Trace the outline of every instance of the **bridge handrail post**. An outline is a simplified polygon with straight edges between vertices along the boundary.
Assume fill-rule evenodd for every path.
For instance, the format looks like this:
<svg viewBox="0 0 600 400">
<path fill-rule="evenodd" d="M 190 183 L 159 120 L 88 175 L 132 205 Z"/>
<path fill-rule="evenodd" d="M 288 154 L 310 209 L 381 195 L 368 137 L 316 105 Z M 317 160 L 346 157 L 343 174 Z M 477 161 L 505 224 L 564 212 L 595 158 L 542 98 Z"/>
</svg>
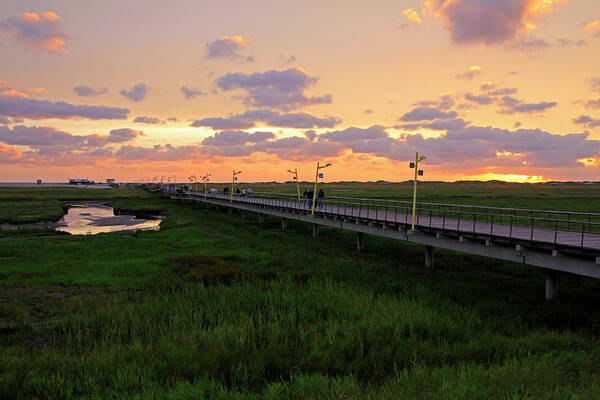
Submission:
<svg viewBox="0 0 600 400">
<path fill-rule="evenodd" d="M 473 234 L 475 234 L 476 230 L 477 214 L 474 212 L 472 212 L 473 222 Z"/>
<path fill-rule="evenodd" d="M 494 216 L 492 213 L 491 218 L 490 235 L 490 239 L 494 238 L 493 237 L 494 220 Z"/>
<path fill-rule="evenodd" d="M 584 247 L 584 243 L 585 227 L 585 222 L 582 222 L 582 226 L 581 239 L 581 246 L 579 247 L 583 248 Z"/>
<path fill-rule="evenodd" d="M 530 240 L 533 241 L 534 233 L 534 223 L 535 221 L 532 216 L 531 221 L 531 231 Z"/>
<path fill-rule="evenodd" d="M 445 232 L 445 226 L 446 214 L 446 210 L 444 210 L 443 213 L 443 221 L 442 230 L 444 234 Z"/>
<path fill-rule="evenodd" d="M 558 227 L 559 222 L 556 219 L 555 224 L 555 230 L 554 241 L 554 245 L 558 244 L 557 243 Z"/>
<path fill-rule="evenodd" d="M 429 228 L 431 228 L 432 222 L 432 215 L 433 211 L 431 208 L 429 211 L 430 216 L 429 214 Z"/>
</svg>

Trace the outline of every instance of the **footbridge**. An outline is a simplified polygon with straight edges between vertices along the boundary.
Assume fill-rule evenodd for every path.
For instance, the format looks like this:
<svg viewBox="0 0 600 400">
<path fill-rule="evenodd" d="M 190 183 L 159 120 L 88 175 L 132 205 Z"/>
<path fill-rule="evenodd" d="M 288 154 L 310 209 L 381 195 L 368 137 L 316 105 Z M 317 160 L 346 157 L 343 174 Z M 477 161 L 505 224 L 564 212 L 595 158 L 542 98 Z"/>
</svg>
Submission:
<svg viewBox="0 0 600 400">
<path fill-rule="evenodd" d="M 263 221 L 265 215 L 281 217 L 282 229 L 287 229 L 287 220 L 292 219 L 312 224 L 314 237 L 318 236 L 320 226 L 333 227 L 357 232 L 356 247 L 358 251 L 364 250 L 365 234 L 380 236 L 424 245 L 424 266 L 431 269 L 434 264 L 434 247 L 520 263 L 546 269 L 546 299 L 551 300 L 557 298 L 558 276 L 563 272 L 600 279 L 600 214 L 541 210 L 429 203 L 417 203 L 415 223 L 415 229 L 411 231 L 412 213 L 412 203 L 403 201 L 336 197 L 328 198 L 317 203 L 312 214 L 312 201 L 299 201 L 297 197 L 277 194 L 260 193 L 249 196 L 210 194 L 196 192 L 184 193 L 165 192 L 166 196 L 177 200 L 200 202 L 210 206 L 225 208 L 231 212 L 236 209 L 257 214 L 259 221 Z"/>
</svg>

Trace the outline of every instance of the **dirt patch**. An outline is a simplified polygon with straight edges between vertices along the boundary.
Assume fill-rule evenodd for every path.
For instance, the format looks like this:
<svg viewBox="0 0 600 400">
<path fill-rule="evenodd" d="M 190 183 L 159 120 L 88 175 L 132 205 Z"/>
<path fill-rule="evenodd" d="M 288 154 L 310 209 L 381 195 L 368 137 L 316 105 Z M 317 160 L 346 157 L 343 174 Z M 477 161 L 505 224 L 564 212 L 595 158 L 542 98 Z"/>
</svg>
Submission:
<svg viewBox="0 0 600 400">
<path fill-rule="evenodd" d="M 241 262 L 240 258 L 232 255 L 226 256 L 190 255 L 185 255 L 181 256 L 177 256 L 167 261 L 167 264 L 176 276 L 184 281 L 201 281 L 207 284 L 211 284 L 222 283 L 229 284 L 235 280 L 243 278 L 246 274 L 236 266 Z"/>
</svg>

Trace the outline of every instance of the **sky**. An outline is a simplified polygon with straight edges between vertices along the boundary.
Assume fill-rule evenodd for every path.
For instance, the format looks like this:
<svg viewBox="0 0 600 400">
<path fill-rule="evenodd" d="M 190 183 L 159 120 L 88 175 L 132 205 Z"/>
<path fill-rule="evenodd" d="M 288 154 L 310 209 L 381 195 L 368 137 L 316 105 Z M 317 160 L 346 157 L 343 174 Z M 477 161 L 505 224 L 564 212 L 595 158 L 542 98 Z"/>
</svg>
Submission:
<svg viewBox="0 0 600 400">
<path fill-rule="evenodd" d="M 524 182 L 560 180 L 600 180 L 600 4 L 597 0 L 456 0 L 292 1 L 106 0 L 99 2 L 75 2 L 71 0 L 25 0 L 0 2 L 0 182 L 65 181 L 69 178 L 128 181 L 151 181 L 174 176 L 179 183 L 211 173 L 211 181 L 231 181 L 232 170 L 242 170 L 239 181 L 290 181 L 289 169 L 298 169 L 300 180 L 314 180 L 316 162 L 333 164 L 323 171 L 325 181 L 410 180 L 414 172 L 408 166 L 418 152 L 426 157 L 421 166 L 425 180 L 497 179 Z"/>
</svg>

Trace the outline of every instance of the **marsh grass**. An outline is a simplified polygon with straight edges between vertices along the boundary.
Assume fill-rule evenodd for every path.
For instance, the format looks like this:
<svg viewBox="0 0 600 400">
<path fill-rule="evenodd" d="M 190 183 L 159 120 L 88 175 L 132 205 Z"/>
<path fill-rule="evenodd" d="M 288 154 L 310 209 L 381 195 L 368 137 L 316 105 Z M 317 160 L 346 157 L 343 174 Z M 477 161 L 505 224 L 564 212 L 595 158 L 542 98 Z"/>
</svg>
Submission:
<svg viewBox="0 0 600 400">
<path fill-rule="evenodd" d="M 600 306 L 598 281 L 575 277 L 561 277 L 560 303 L 545 304 L 543 275 L 538 269 L 462 254 L 436 250 L 436 268 L 430 271 L 422 269 L 423 255 L 421 247 L 368 236 L 365 253 L 356 254 L 354 234 L 325 227 L 316 241 L 310 237 L 311 226 L 291 220 L 283 233 L 276 218 L 267 218 L 262 225 L 253 217 L 228 216 L 190 204 L 171 202 L 143 197 L 118 200 L 133 208 L 136 204 L 165 210 L 168 216 L 160 231 L 75 236 L 21 232 L 0 237 L 0 398 L 175 399 L 219 398 L 226 399 L 352 399 L 356 398 L 413 399 L 595 399 L 600 397 Z"/>
</svg>

